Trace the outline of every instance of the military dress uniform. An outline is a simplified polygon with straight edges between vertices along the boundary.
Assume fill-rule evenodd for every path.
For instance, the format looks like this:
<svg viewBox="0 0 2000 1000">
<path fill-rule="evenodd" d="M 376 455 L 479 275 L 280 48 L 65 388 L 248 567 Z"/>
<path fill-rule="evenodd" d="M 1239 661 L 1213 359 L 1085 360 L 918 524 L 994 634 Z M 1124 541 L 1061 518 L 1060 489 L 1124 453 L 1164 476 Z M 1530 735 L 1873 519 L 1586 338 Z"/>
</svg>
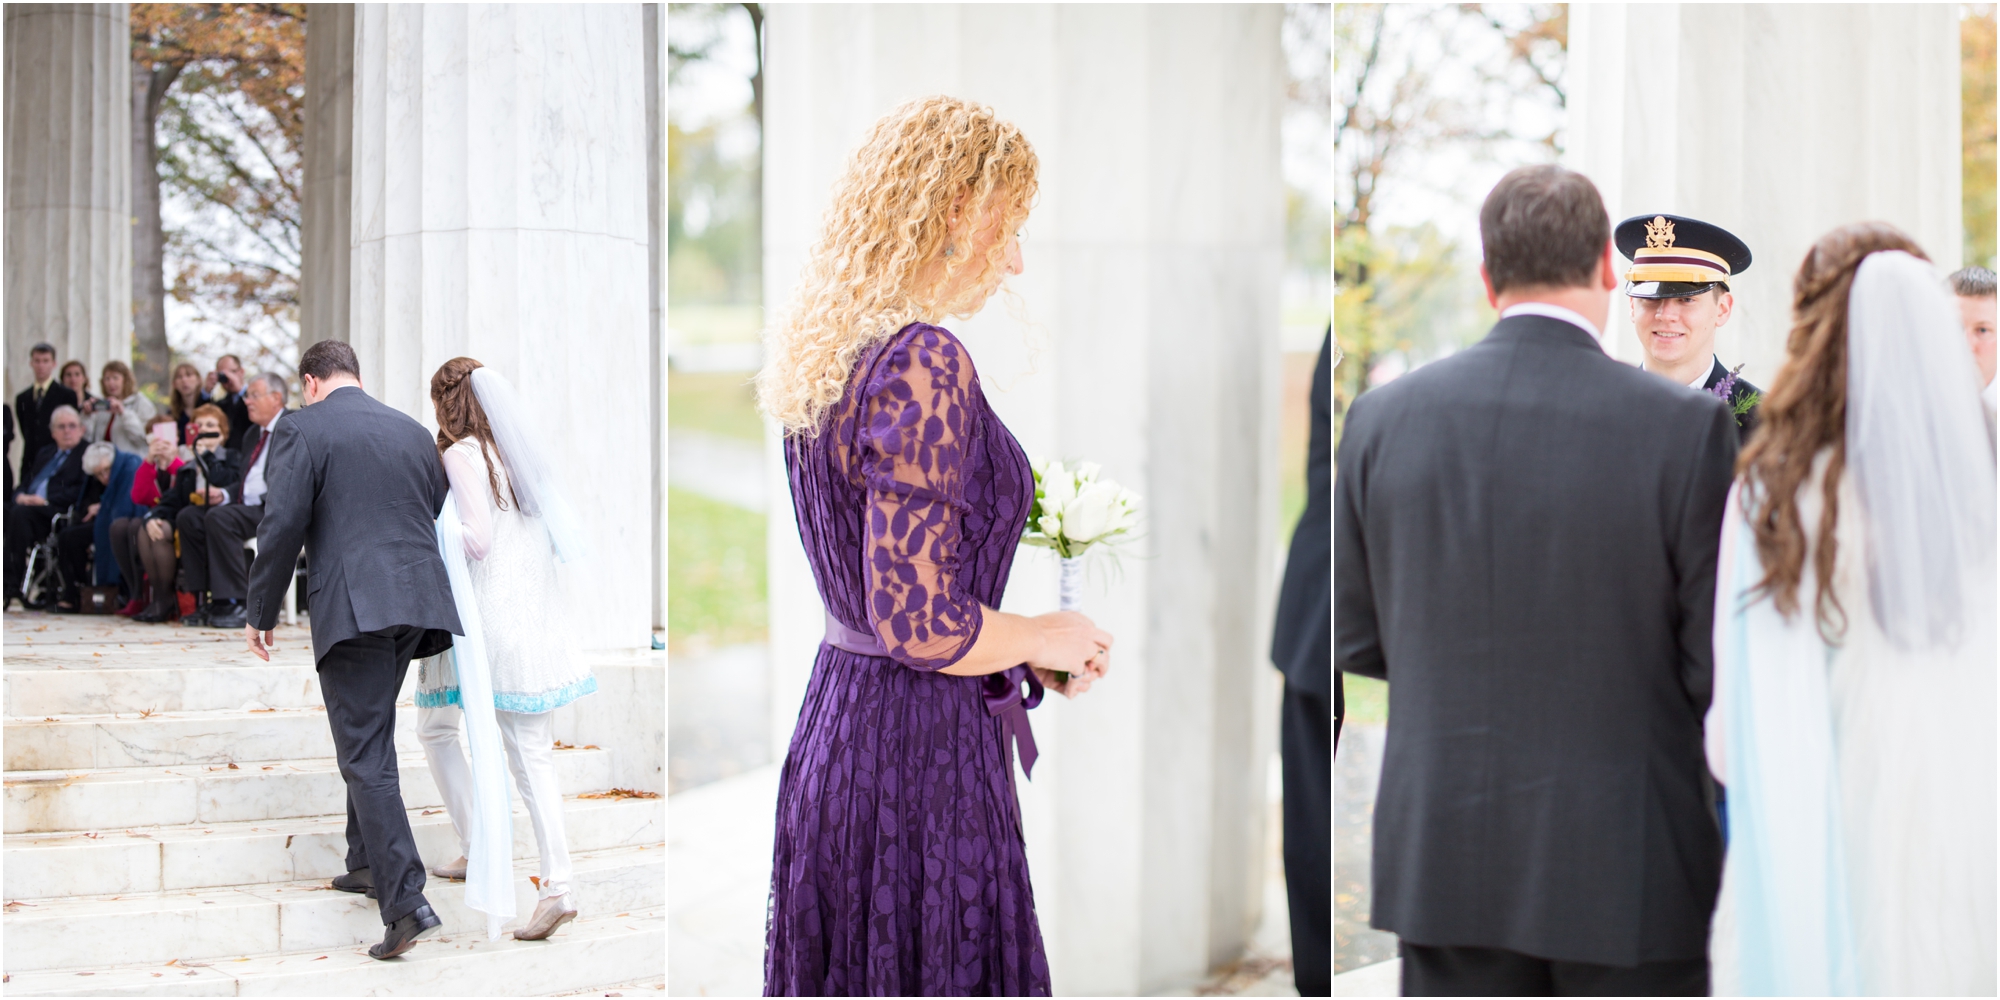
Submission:
<svg viewBox="0 0 2000 1000">
<path fill-rule="evenodd" d="M 1728 292 L 1728 280 L 1749 268 L 1753 254 L 1744 242 L 1719 226 L 1684 217 L 1670 215 L 1639 216 L 1623 220 L 1615 229 L 1615 246 L 1633 263 L 1626 273 L 1627 293 L 1631 298 L 1660 299 L 1692 297 L 1718 287 Z M 1738 427 L 1739 442 L 1745 441 L 1758 422 L 1756 411 L 1763 391 L 1714 358 L 1706 377 L 1690 386 L 1724 398 L 1730 405 Z"/>
</svg>

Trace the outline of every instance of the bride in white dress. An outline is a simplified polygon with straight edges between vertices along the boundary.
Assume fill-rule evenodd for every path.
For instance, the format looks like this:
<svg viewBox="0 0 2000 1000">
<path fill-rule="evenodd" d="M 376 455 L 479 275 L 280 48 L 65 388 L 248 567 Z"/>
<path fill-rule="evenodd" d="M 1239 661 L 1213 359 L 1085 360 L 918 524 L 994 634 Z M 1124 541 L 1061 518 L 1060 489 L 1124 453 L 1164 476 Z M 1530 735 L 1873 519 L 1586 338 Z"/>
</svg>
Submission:
<svg viewBox="0 0 2000 1000">
<path fill-rule="evenodd" d="M 1836 229 L 1814 245 L 1795 280 L 1795 314 L 1785 366 L 1761 409 L 1762 425 L 1743 455 L 1723 523 L 1715 616 L 1715 693 L 1705 728 L 1711 767 L 1727 787 L 1729 843 L 1711 947 L 1716 995 L 1995 995 L 1995 462 L 1982 415 L 1978 379 L 1938 277 L 1909 238 L 1882 223 Z"/>
<path fill-rule="evenodd" d="M 552 758 L 553 710 L 596 690 L 596 683 L 579 651 L 557 561 L 581 547 L 573 513 L 560 498 L 548 455 L 529 425 L 529 412 L 505 378 L 467 357 L 446 362 L 431 379 L 431 395 L 439 423 L 439 444 L 453 499 L 439 530 L 467 633 L 450 652 L 421 661 L 417 694 L 420 740 L 451 817 L 463 857 L 432 872 L 440 877 L 469 879 L 468 905 L 488 913 L 491 934 L 512 914 L 511 809 L 491 746 L 493 727 L 504 741 L 506 758 L 528 810 L 540 852 L 537 909 L 515 938 L 539 941 L 577 914 L 570 902 L 571 864 L 566 845 L 562 796 Z M 470 767 L 458 744 L 462 708 L 473 753 Z"/>
</svg>

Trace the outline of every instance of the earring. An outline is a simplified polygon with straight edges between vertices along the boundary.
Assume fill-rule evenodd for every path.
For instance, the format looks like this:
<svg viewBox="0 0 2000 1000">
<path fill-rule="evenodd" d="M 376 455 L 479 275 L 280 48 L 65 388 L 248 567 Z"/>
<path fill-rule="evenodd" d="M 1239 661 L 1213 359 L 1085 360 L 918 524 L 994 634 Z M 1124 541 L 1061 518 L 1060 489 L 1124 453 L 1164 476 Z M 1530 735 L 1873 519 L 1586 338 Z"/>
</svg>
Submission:
<svg viewBox="0 0 2000 1000">
<path fill-rule="evenodd" d="M 954 245 L 948 244 L 944 251 L 943 255 L 948 258 L 954 255 L 955 249 Z"/>
</svg>

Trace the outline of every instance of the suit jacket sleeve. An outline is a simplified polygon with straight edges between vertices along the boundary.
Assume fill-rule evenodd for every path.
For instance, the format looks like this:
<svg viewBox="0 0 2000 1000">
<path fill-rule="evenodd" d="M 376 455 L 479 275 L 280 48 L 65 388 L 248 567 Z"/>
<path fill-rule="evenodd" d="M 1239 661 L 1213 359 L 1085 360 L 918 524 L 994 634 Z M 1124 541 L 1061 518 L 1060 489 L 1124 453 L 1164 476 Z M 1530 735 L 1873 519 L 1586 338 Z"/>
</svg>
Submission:
<svg viewBox="0 0 2000 1000">
<path fill-rule="evenodd" d="M 249 573 L 248 600 L 248 622 L 262 632 L 275 628 L 286 591 L 304 544 L 315 498 L 320 491 L 320 471 L 312 453 L 311 443 L 293 421 L 281 421 L 272 435 L 264 456 L 267 490 L 263 498 L 265 511 L 257 529 L 258 553 Z"/>
<path fill-rule="evenodd" d="M 1724 407 L 1717 406 L 1701 438 L 1687 477 L 1673 549 L 1679 617 L 1678 636 L 1682 685 L 1696 713 L 1706 713 L 1713 691 L 1713 628 L 1717 560 L 1723 516 L 1738 450 L 1738 437 L 1733 415 Z"/>
<path fill-rule="evenodd" d="M 1355 409 L 1350 407 L 1346 428 L 1337 450 L 1334 490 L 1334 666 L 1336 670 L 1386 680 L 1386 666 L 1381 645 L 1364 535 L 1362 528 L 1365 479 L 1362 433 L 1354 424 Z"/>
</svg>

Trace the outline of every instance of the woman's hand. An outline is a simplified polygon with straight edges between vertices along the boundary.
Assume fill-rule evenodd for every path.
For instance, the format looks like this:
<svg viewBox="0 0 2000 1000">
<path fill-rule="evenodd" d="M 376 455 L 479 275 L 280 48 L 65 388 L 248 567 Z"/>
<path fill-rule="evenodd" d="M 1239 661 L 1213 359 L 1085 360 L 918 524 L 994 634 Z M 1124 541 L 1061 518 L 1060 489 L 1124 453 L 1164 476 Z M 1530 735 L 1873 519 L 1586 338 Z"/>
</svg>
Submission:
<svg viewBox="0 0 2000 1000">
<path fill-rule="evenodd" d="M 148 453 L 147 460 L 160 469 L 164 469 L 169 466 L 174 456 L 174 447 L 171 442 L 158 438 L 149 438 Z"/>
<path fill-rule="evenodd" d="M 148 537 L 156 542 L 165 541 L 169 536 L 169 528 L 165 520 L 158 518 L 149 518 L 146 522 L 145 526 Z"/>
<path fill-rule="evenodd" d="M 121 417 L 124 411 L 122 400 L 112 397 L 106 397 L 106 404 L 107 407 L 114 418 Z"/>
<path fill-rule="evenodd" d="M 1042 648 L 1027 661 L 1045 686 L 1073 698 L 1087 691 L 1093 682 L 1108 673 L 1110 648 L 1115 644 L 1112 635 L 1096 626 L 1087 616 L 1077 612 L 1058 611 L 1031 618 L 1042 634 Z M 1069 682 L 1057 684 L 1053 675 L 1056 671 L 1069 674 Z"/>
</svg>

